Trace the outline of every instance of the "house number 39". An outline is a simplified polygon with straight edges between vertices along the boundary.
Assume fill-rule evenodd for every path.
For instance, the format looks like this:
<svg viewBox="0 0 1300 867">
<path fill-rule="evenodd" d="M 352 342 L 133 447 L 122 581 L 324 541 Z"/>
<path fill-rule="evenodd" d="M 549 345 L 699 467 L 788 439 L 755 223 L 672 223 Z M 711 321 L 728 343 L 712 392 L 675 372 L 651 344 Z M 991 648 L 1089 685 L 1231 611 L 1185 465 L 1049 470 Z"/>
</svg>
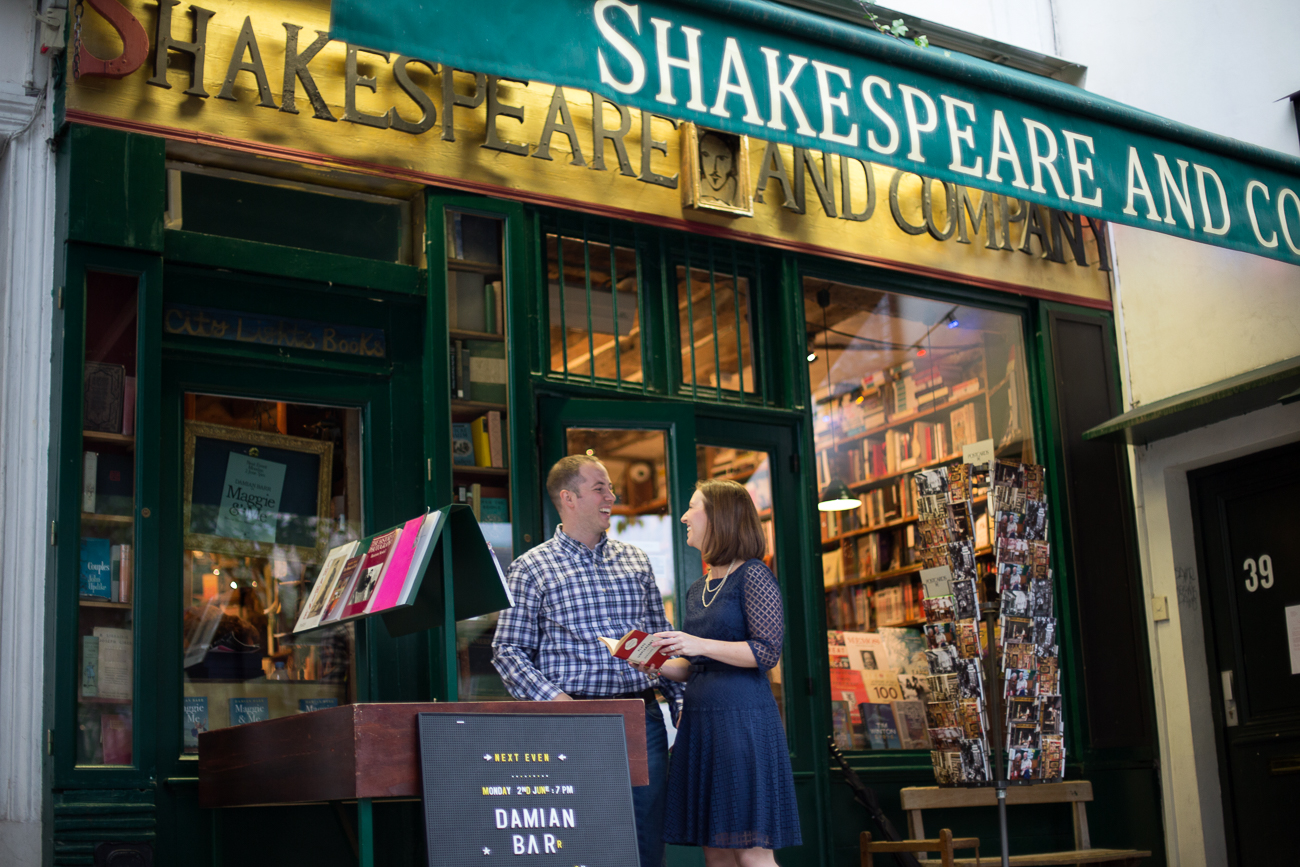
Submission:
<svg viewBox="0 0 1300 867">
<path fill-rule="evenodd" d="M 1244 561 L 1243 568 L 1248 574 L 1245 580 L 1245 586 L 1248 592 L 1253 592 L 1260 587 L 1267 589 L 1272 587 L 1274 582 L 1273 566 L 1271 556 L 1263 553 L 1258 559 L 1249 558 Z"/>
</svg>

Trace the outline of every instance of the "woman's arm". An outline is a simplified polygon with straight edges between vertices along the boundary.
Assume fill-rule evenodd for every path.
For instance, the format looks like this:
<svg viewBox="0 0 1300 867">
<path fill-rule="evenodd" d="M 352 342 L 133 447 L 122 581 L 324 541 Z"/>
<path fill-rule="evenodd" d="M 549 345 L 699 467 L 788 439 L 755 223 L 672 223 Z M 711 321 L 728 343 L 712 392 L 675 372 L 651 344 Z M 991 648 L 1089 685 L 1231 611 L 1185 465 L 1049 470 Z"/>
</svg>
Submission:
<svg viewBox="0 0 1300 867">
<path fill-rule="evenodd" d="M 670 631 L 657 633 L 653 637 L 652 644 L 663 648 L 677 657 L 704 656 L 723 663 L 742 668 L 755 668 L 759 665 L 748 641 L 725 641 L 701 638 L 684 632 Z"/>
<path fill-rule="evenodd" d="M 679 658 L 675 658 L 666 661 L 662 667 L 658 669 L 648 666 L 634 663 L 630 663 L 635 669 L 651 676 L 659 675 L 668 680 L 679 683 L 685 682 L 689 676 L 689 661 Z"/>
</svg>

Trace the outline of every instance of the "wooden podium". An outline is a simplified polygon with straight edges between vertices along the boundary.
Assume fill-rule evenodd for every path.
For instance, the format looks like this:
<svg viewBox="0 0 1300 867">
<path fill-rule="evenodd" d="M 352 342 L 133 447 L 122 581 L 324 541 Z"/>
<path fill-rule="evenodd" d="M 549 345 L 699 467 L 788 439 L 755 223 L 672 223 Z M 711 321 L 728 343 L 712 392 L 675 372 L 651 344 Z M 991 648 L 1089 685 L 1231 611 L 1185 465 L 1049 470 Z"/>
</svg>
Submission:
<svg viewBox="0 0 1300 867">
<path fill-rule="evenodd" d="M 372 867 L 374 832 L 372 806 L 374 800 L 419 800 L 421 796 L 418 713 L 567 714 L 622 714 L 632 786 L 648 784 L 644 704 L 639 698 L 564 702 L 515 702 L 399 703 L 353 704 L 206 732 L 199 735 L 199 803 L 202 808 L 215 808 L 354 801 L 358 804 L 358 845 L 361 867 Z"/>
</svg>

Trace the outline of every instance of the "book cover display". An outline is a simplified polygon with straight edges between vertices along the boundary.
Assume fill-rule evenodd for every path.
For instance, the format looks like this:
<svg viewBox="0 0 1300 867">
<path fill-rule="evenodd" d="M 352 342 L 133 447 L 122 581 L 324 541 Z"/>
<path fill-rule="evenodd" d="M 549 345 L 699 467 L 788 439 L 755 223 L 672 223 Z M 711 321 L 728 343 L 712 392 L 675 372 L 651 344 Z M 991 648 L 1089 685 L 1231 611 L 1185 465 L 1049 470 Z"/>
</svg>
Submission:
<svg viewBox="0 0 1300 867">
<path fill-rule="evenodd" d="M 993 781 L 991 735 L 1001 731 L 1008 781 L 1058 781 L 1063 777 L 1064 753 L 1050 549 L 1047 539 L 1048 515 L 1044 467 L 993 459 L 988 465 L 963 463 L 914 474 L 919 531 L 926 544 L 921 556 L 928 567 L 921 572 L 931 693 L 925 709 L 933 743 L 932 762 L 939 785 L 980 785 Z M 972 522 L 971 490 L 988 487 L 989 536 L 996 555 L 994 575 L 1000 608 L 994 637 L 989 638 L 979 619 L 979 588 L 973 568 L 977 526 Z M 989 720 L 990 690 L 997 690 L 1000 719 Z"/>
</svg>

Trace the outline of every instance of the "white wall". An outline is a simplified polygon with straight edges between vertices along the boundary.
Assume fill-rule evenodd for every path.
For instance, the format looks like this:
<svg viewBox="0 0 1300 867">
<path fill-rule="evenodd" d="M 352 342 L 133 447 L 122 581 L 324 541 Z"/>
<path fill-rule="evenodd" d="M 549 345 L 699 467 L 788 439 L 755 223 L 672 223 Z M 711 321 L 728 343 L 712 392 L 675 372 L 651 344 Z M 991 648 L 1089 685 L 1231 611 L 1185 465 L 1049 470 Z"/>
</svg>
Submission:
<svg viewBox="0 0 1300 867">
<path fill-rule="evenodd" d="M 46 91 L 49 62 L 35 54 L 34 2 L 0 2 L 0 142 L 9 140 L 0 164 L 0 543 L 0 865 L 41 865 L 44 737 L 45 569 L 48 546 L 47 507 L 50 398 L 51 297 L 54 214 L 54 171 L 50 148 L 51 116 Z"/>
</svg>

